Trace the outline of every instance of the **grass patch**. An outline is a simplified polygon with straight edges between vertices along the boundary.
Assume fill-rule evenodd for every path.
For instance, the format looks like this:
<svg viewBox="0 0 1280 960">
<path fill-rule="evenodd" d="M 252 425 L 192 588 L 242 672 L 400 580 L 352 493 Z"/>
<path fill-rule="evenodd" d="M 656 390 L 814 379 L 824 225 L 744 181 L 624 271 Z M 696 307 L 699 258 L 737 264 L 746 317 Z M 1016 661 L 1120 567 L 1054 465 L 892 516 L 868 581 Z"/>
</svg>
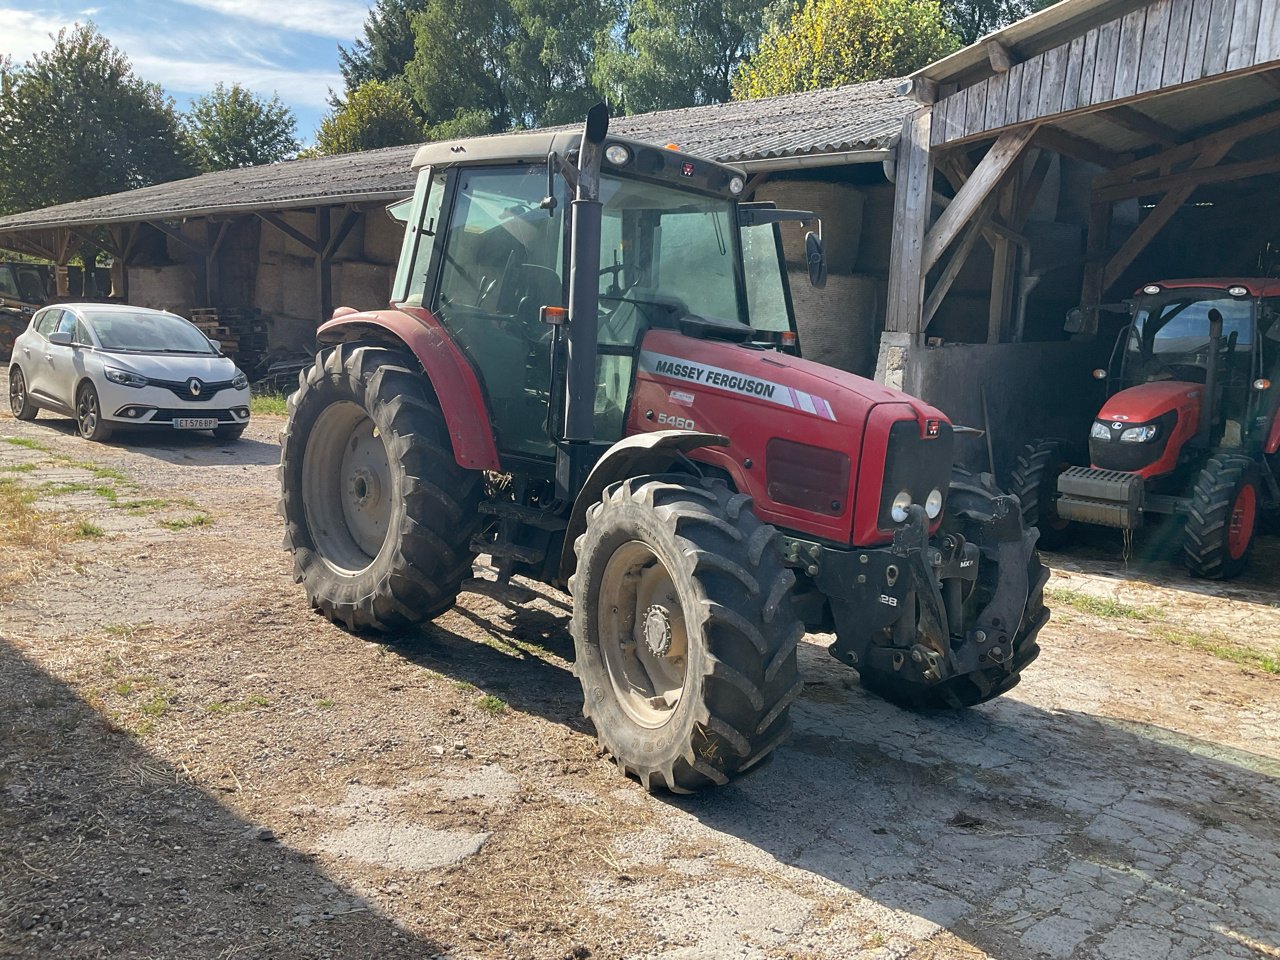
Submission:
<svg viewBox="0 0 1280 960">
<path fill-rule="evenodd" d="M 172 706 L 174 697 L 173 691 L 166 688 L 158 688 L 153 690 L 150 697 L 141 705 L 141 711 L 146 717 L 157 718 L 164 716 Z"/>
<path fill-rule="evenodd" d="M 490 694 L 486 694 L 477 701 L 477 705 L 482 709 L 495 714 L 503 712 L 506 708 L 507 704 L 499 698 Z"/>
<path fill-rule="evenodd" d="M 49 452 L 48 448 L 36 441 L 28 438 L 18 437 L 2 437 L 3 441 L 13 446 L 44 452 Z"/>
<path fill-rule="evenodd" d="M 191 528 L 211 526 L 214 521 L 209 515 L 201 513 L 188 517 L 183 517 L 164 520 L 159 521 L 160 525 L 171 530 L 178 531 Z"/>
<path fill-rule="evenodd" d="M 105 533 L 104 529 L 96 524 L 86 520 L 81 520 L 76 523 L 73 529 L 74 534 L 77 539 L 95 539 L 103 537 Z"/>
<path fill-rule="evenodd" d="M 327 698 L 323 698 L 317 701 L 317 706 L 327 709 L 334 707 L 334 700 Z"/>
<path fill-rule="evenodd" d="M 1261 671 L 1273 675 L 1280 675 L 1280 657 L 1240 645 L 1221 633 L 1203 633 L 1175 627 L 1160 627 L 1155 632 L 1153 636 L 1168 643 L 1204 652 L 1218 659 Z"/>
<path fill-rule="evenodd" d="M 134 685 L 132 681 L 128 679 L 123 679 L 116 683 L 114 689 L 117 694 L 121 696 L 128 696 L 134 691 Z"/>
<path fill-rule="evenodd" d="M 265 393 L 252 396 L 250 400 L 250 410 L 252 415 L 270 415 L 283 416 L 287 415 L 287 395 L 276 393 Z"/>
<path fill-rule="evenodd" d="M 0 466 L 0 472 L 23 473 L 29 473 L 38 469 L 36 463 L 26 462 L 18 464 Z"/>
<path fill-rule="evenodd" d="M 228 714 L 241 712 L 255 708 L 269 707 L 270 702 L 265 696 L 258 694 L 253 694 L 241 700 L 229 701 L 225 700 L 215 701 L 205 705 L 204 710 L 211 714 Z"/>
<path fill-rule="evenodd" d="M 474 691 L 476 688 L 474 684 L 466 681 L 456 681 L 454 685 L 456 689 L 462 692 L 467 693 Z"/>
<path fill-rule="evenodd" d="M 1153 607 L 1141 607 L 1129 605 L 1113 599 L 1097 597 L 1077 591 L 1064 589 L 1045 589 L 1045 596 L 1049 603 L 1072 607 L 1084 613 L 1107 619 L 1156 620 L 1164 619 L 1159 610 Z"/>
</svg>

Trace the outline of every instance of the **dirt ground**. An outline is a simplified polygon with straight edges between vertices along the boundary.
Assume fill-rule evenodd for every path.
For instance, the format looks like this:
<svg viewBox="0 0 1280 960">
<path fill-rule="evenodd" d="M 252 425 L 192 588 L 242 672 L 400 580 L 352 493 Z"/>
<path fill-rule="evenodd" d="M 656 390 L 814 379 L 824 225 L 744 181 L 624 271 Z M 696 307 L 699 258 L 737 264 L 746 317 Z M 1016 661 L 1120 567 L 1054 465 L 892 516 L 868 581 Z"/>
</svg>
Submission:
<svg viewBox="0 0 1280 960">
<path fill-rule="evenodd" d="M 42 512 L 41 532 L 0 554 L 0 957 L 344 958 L 352 957 L 545 958 L 1163 958 L 1280 958 L 1280 543 L 1263 541 L 1250 578 L 1228 586 L 1190 582 L 1168 563 L 1119 565 L 1105 543 L 1052 558 L 1054 618 L 1042 636 L 1043 655 L 1009 697 L 962 714 L 911 715 L 866 695 L 815 635 L 800 647 L 806 692 L 796 704 L 794 736 L 757 775 L 693 799 L 647 794 L 599 755 L 569 669 L 568 598 L 555 592 L 496 588 L 482 566 L 458 608 L 427 629 L 385 645 L 348 635 L 311 613 L 291 576 L 275 508 L 278 418 L 259 417 L 237 445 L 189 436 L 133 436 L 105 446 L 80 441 L 68 421 L 44 416 L 30 424 L 0 418 L 0 486 Z"/>
</svg>

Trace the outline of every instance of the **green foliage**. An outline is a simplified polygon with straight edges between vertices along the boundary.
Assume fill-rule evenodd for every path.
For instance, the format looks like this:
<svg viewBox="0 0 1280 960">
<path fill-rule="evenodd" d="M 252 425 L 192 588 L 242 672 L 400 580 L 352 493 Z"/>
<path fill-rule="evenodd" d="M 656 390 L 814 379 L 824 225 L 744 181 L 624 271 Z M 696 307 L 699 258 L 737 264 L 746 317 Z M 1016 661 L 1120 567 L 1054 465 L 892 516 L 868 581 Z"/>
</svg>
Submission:
<svg viewBox="0 0 1280 960">
<path fill-rule="evenodd" d="M 31 209 L 125 190 L 184 177 L 193 172 L 172 102 L 157 85 L 140 80 L 132 71 L 131 62 L 90 24 L 60 31 L 53 48 L 16 67 L 9 65 L 0 70 L 0 213 Z"/>
<path fill-rule="evenodd" d="M 291 110 L 275 95 L 269 100 L 259 97 L 236 82 L 229 87 L 219 82 L 211 93 L 196 99 L 183 121 L 183 126 L 197 161 L 203 171 L 221 170 L 282 161 L 296 153 L 299 144 L 295 136 L 296 120 Z"/>
<path fill-rule="evenodd" d="M 415 51 L 412 17 L 426 8 L 427 0 L 377 0 L 366 18 L 362 38 L 357 38 L 350 49 L 339 47 L 339 68 L 343 76 L 346 94 L 350 96 L 370 81 L 392 82 L 400 80 Z M 335 99 L 333 104 L 336 109 L 342 106 L 341 100 Z"/>
<path fill-rule="evenodd" d="M 962 44 L 968 45 L 988 34 L 1057 2 L 1057 0 L 941 0 L 946 22 Z"/>
<path fill-rule="evenodd" d="M 743 99 L 818 89 L 875 79 L 902 76 L 956 50 L 959 41 L 946 27 L 938 0 L 813 0 L 794 13 L 785 27 L 772 29 L 761 42 L 759 52 L 733 77 L 733 97 Z"/>
<path fill-rule="evenodd" d="M 590 86 L 588 72 L 594 56 L 597 35 L 605 32 L 613 21 L 603 0 L 435 0 L 414 17 L 415 53 L 406 70 L 406 82 L 435 139 L 465 133 L 486 132 L 580 120 L 596 97 Z"/>
<path fill-rule="evenodd" d="M 418 142 L 424 139 L 423 130 L 412 105 L 398 84 L 369 79 L 353 92 L 323 120 L 317 134 L 318 153 L 332 155 Z"/>
<path fill-rule="evenodd" d="M 724 101 L 730 98 L 732 77 L 739 64 L 755 50 L 766 20 L 776 20 L 776 12 L 769 17 L 770 0 L 630 0 L 621 29 L 613 32 L 599 51 L 592 79 L 613 103 L 629 114 Z"/>
</svg>

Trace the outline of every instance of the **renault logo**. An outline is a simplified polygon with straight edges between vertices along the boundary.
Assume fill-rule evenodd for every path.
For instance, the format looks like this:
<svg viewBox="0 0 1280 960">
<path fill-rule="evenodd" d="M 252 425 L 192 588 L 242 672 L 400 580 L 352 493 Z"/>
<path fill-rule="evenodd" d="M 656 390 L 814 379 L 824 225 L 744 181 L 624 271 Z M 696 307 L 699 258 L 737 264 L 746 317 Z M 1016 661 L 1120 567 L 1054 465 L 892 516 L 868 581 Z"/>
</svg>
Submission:
<svg viewBox="0 0 1280 960">
<path fill-rule="evenodd" d="M 193 377 L 188 380 L 186 385 L 189 392 L 193 397 L 197 397 L 201 394 L 203 387 L 202 382 L 198 379 Z"/>
</svg>

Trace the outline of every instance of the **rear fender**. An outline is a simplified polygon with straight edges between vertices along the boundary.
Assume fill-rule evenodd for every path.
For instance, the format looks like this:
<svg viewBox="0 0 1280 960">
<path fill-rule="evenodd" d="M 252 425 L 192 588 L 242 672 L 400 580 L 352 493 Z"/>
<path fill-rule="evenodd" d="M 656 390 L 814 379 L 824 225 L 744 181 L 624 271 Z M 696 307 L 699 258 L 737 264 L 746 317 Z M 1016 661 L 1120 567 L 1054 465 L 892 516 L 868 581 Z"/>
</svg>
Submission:
<svg viewBox="0 0 1280 960">
<path fill-rule="evenodd" d="M 610 484 L 632 477 L 665 472 L 687 452 L 704 447 L 729 445 L 728 436 L 680 430 L 665 430 L 633 435 L 614 443 L 596 463 L 575 500 L 562 550 L 559 584 L 565 585 L 576 569 L 575 541 L 586 530 L 588 509 L 601 499 L 604 491 Z"/>
<path fill-rule="evenodd" d="M 373 340 L 408 349 L 417 358 L 432 386 L 448 428 L 456 462 L 466 469 L 499 471 L 501 467 L 484 393 L 473 368 L 441 323 L 427 311 L 414 308 L 357 313 L 341 310 L 318 329 L 317 338 L 323 344 L 362 340 Z"/>
</svg>

